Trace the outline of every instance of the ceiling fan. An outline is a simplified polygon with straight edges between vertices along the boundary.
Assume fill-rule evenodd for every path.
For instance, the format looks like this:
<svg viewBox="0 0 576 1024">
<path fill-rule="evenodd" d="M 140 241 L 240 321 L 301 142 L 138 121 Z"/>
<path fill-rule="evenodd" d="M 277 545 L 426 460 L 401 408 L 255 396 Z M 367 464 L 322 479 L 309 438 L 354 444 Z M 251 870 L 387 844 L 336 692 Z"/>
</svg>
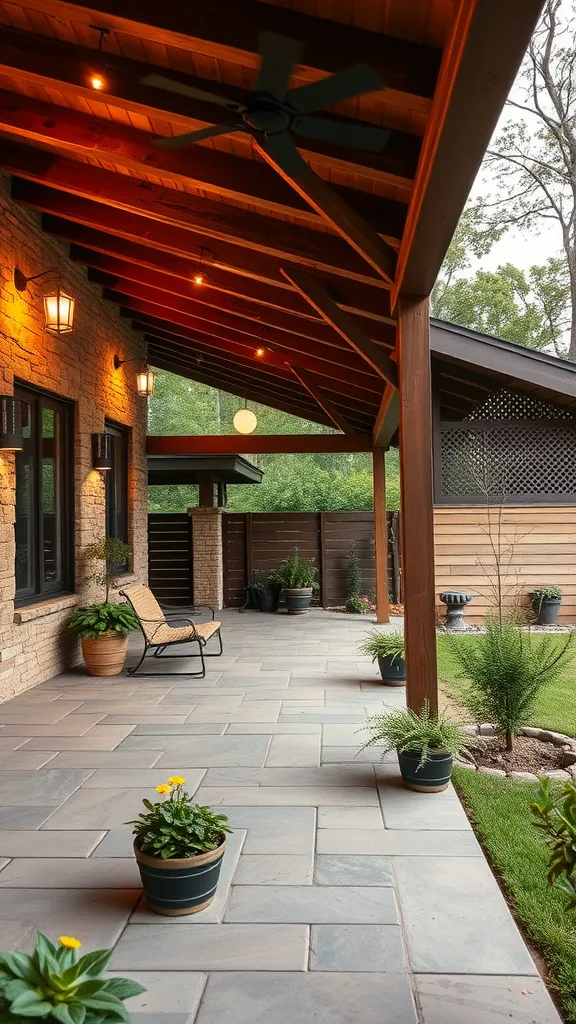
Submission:
<svg viewBox="0 0 576 1024">
<path fill-rule="evenodd" d="M 178 148 L 220 135 L 242 132 L 249 133 L 256 141 L 267 142 L 284 134 L 283 161 L 290 163 L 290 159 L 300 159 L 295 146 L 287 135 L 289 131 L 305 137 L 343 146 L 378 152 L 384 148 L 391 134 L 388 130 L 372 125 L 307 116 L 325 107 L 381 88 L 385 85 L 379 74 L 366 65 L 358 64 L 316 82 L 290 90 L 289 85 L 295 65 L 299 63 L 304 47 L 303 43 L 269 32 L 261 32 L 259 38 L 260 67 L 256 88 L 243 102 L 237 102 L 157 74 L 146 75 L 142 80 L 142 84 L 165 89 L 195 99 L 220 105 L 237 114 L 237 119 L 231 122 L 209 126 L 174 137 L 158 140 L 157 145 L 167 148 Z"/>
</svg>

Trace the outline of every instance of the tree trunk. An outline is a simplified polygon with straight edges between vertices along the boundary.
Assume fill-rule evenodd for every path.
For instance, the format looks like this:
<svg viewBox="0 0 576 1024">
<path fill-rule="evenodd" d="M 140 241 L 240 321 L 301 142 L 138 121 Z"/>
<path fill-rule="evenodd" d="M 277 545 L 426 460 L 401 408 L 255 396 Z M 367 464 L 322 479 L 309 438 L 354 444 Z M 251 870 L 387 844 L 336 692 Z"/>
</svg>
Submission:
<svg viewBox="0 0 576 1024">
<path fill-rule="evenodd" d="M 570 279 L 571 309 L 570 342 L 567 358 L 571 361 L 576 362 L 576 253 L 567 250 L 568 264 Z"/>
<path fill-rule="evenodd" d="M 513 735 L 511 731 L 506 731 L 505 737 L 506 741 L 506 750 L 510 753 L 513 749 Z"/>
</svg>

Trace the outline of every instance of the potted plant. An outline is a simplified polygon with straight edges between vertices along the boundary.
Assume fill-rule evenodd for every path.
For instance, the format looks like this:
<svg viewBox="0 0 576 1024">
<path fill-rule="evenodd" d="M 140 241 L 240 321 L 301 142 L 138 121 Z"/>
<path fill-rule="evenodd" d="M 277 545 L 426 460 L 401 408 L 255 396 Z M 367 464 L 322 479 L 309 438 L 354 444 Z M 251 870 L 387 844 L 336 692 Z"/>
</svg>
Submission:
<svg viewBox="0 0 576 1024">
<path fill-rule="evenodd" d="M 403 686 L 406 680 L 405 663 L 404 634 L 398 631 L 382 632 L 374 629 L 369 631 L 359 646 L 360 653 L 371 657 L 373 663 L 378 661 L 381 676 L 384 683 L 393 686 Z"/>
<path fill-rule="evenodd" d="M 146 991 L 140 984 L 129 979 L 102 976 L 112 956 L 112 950 L 100 950 L 78 957 L 78 950 L 83 943 L 71 936 L 61 936 L 58 947 L 38 931 L 35 951 L 30 955 L 19 952 L 0 953 L 0 1022 L 25 1024 L 40 1019 L 48 1024 L 101 1024 L 130 1021 L 122 1001 Z"/>
<path fill-rule="evenodd" d="M 470 741 L 458 725 L 430 712 L 429 704 L 426 700 L 419 712 L 406 708 L 396 709 L 370 716 L 363 727 L 373 734 L 360 750 L 376 745 L 383 747 L 382 757 L 392 749 L 396 749 L 403 782 L 410 789 L 429 793 L 440 792 L 446 789 L 451 777 L 453 756 L 466 750 Z"/>
<path fill-rule="evenodd" d="M 538 587 L 531 594 L 531 602 L 533 611 L 538 616 L 538 625 L 556 625 L 558 622 L 558 616 L 562 598 L 562 591 L 560 587 L 555 585 Z"/>
<path fill-rule="evenodd" d="M 157 787 L 156 792 L 166 799 L 153 803 L 148 799 L 143 800 L 145 810 L 131 823 L 135 837 L 134 850 L 144 888 L 151 910 L 165 916 L 180 916 L 194 914 L 206 908 L 214 899 L 226 844 L 226 834 L 231 832 L 225 815 L 216 814 L 207 807 L 194 803 L 184 787 L 186 780 L 181 776 L 172 776 L 168 782 Z"/>
<path fill-rule="evenodd" d="M 269 613 L 277 613 L 282 586 L 275 573 L 260 573 L 255 576 L 253 588 L 256 598 L 257 607 L 260 612 Z"/>
<path fill-rule="evenodd" d="M 308 610 L 311 602 L 313 590 L 318 586 L 318 570 L 312 562 L 301 559 L 297 548 L 287 559 L 283 560 L 275 574 L 277 580 L 283 589 L 288 614 L 301 614 Z"/>
<path fill-rule="evenodd" d="M 80 637 L 83 656 L 90 675 L 109 676 L 120 674 L 124 666 L 128 645 L 128 633 L 138 627 L 137 619 L 127 603 L 109 602 L 110 589 L 118 586 L 120 572 L 118 567 L 127 563 L 131 548 L 118 538 L 107 538 L 87 546 L 84 559 L 88 565 L 93 564 L 95 568 L 85 577 L 104 587 L 105 597 L 103 602 L 79 608 L 73 613 L 67 627 L 70 632 Z"/>
</svg>

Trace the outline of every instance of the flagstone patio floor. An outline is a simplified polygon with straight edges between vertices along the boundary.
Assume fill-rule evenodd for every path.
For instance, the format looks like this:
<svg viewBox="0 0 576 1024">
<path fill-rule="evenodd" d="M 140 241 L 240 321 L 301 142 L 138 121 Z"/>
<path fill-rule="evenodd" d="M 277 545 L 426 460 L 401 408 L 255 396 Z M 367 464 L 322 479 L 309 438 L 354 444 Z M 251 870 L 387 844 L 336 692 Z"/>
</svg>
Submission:
<svg viewBox="0 0 576 1024">
<path fill-rule="evenodd" d="M 205 680 L 174 676 L 94 678 L 81 669 L 61 675 L 0 706 L 0 948 L 29 948 L 36 927 L 54 938 L 63 933 L 80 937 L 87 949 L 114 945 L 113 971 L 141 980 L 148 991 L 129 1004 L 134 1024 L 427 1024 L 559 1024 L 558 1016 L 452 789 L 434 796 L 403 789 L 393 754 L 379 767 L 377 750 L 356 757 L 366 714 L 403 703 L 403 690 L 383 687 L 371 662 L 355 653 L 367 621 L 318 611 L 300 617 L 223 612 L 224 656 L 209 660 Z M 139 812 L 141 801 L 172 773 L 182 773 L 196 798 L 227 813 L 233 826 L 216 901 L 201 914 L 179 919 L 159 917 L 147 909 L 132 853 L 129 820 Z"/>
</svg>

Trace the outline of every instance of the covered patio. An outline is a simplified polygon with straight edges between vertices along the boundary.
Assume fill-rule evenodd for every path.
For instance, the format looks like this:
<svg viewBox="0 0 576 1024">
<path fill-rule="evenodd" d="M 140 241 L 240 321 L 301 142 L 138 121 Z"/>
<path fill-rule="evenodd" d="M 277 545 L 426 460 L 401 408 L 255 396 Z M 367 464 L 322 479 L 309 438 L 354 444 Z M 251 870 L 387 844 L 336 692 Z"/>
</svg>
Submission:
<svg viewBox="0 0 576 1024">
<path fill-rule="evenodd" d="M 559 1019 L 453 790 L 433 797 L 402 789 L 394 757 L 379 767 L 377 749 L 356 756 L 365 714 L 403 701 L 403 692 L 383 688 L 370 661 L 355 654 L 366 624 L 357 618 L 317 611 L 300 618 L 224 612 L 225 657 L 210 661 L 206 679 L 87 679 L 82 671 L 59 676 L 0 706 L 0 854 L 0 946 L 29 947 L 36 927 L 51 935 L 78 934 L 88 949 L 114 945 L 113 969 L 141 981 L 148 991 L 129 1007 L 134 1024 L 289 1024 L 310 1019 L 328 1024 L 497 1024 L 501 1021 L 558 1024 Z M 158 917 L 146 909 L 126 823 L 139 811 L 140 802 L 173 772 L 183 773 L 196 799 L 225 811 L 233 827 L 216 902 L 200 915 L 177 919 Z"/>
</svg>

